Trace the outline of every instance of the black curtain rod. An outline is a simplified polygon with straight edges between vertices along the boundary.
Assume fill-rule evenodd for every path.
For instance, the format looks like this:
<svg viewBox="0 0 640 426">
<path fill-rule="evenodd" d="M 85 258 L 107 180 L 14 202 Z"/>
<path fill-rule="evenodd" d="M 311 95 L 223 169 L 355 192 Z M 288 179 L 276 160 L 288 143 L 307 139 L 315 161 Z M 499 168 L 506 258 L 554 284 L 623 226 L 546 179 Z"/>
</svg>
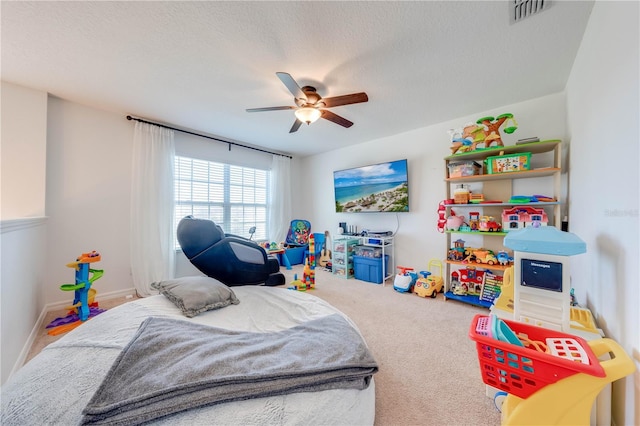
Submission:
<svg viewBox="0 0 640 426">
<path fill-rule="evenodd" d="M 134 117 L 127 115 L 127 120 L 132 120 L 157 126 L 204 138 L 227 144 L 229 145 L 229 150 L 231 149 L 231 145 L 275 155 L 292 158 L 292 156 L 274 152 L 250 146 L 241 144 L 234 142 L 228 141 L 210 136 L 197 133 L 173 127 L 167 125 L 149 121 L 139 118 Z"/>
</svg>

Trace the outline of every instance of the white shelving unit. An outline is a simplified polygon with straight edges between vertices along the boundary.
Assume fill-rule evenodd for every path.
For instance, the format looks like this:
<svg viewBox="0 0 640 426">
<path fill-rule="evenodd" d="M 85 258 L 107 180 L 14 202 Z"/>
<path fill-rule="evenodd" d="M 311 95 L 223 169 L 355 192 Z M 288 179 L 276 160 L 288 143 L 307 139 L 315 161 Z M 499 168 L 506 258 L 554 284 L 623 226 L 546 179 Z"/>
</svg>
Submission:
<svg viewBox="0 0 640 426">
<path fill-rule="evenodd" d="M 382 283 L 384 284 L 386 280 L 393 276 L 395 268 L 395 261 L 394 236 L 364 236 L 354 235 L 352 236 L 344 235 L 335 239 L 334 238 L 332 254 L 332 270 L 333 274 L 344 278 L 353 278 L 354 272 L 353 257 L 355 246 L 363 246 L 375 248 L 380 250 L 381 258 L 384 259 L 385 255 L 389 257 L 386 266 L 384 260 L 382 263 Z"/>
<path fill-rule="evenodd" d="M 381 270 L 382 270 L 382 284 L 384 285 L 388 279 L 394 275 L 395 267 L 395 255 L 394 236 L 367 236 L 365 237 L 360 237 L 360 245 L 375 248 L 379 248 L 381 252 L 381 258 L 384 259 L 387 254 L 389 256 L 387 264 L 383 260 Z"/>
</svg>

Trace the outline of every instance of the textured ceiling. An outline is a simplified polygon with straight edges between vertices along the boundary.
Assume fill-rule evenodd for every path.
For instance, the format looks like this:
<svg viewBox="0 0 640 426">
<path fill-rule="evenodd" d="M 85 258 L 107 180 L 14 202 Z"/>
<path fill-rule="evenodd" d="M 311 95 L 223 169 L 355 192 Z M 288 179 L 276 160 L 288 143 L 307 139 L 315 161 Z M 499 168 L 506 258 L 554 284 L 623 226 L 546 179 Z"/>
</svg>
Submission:
<svg viewBox="0 0 640 426">
<path fill-rule="evenodd" d="M 100 2 L 1 2 L 1 80 L 45 91 L 61 98 L 102 109 L 128 114 L 294 155 L 305 156 L 419 128 L 457 117 L 563 91 L 592 8 L 593 1 L 554 1 L 549 9 L 510 26 L 508 0 L 501 1 L 349 2 L 288 1 L 284 2 Z M 293 111 L 245 112 L 247 108 L 294 105 L 293 97 L 274 73 L 289 72 L 301 85 L 314 85 L 323 97 L 366 91 L 370 102 L 337 107 L 330 110 L 356 123 L 349 130 L 322 119 L 291 134 L 287 133 L 294 121 Z"/>
</svg>

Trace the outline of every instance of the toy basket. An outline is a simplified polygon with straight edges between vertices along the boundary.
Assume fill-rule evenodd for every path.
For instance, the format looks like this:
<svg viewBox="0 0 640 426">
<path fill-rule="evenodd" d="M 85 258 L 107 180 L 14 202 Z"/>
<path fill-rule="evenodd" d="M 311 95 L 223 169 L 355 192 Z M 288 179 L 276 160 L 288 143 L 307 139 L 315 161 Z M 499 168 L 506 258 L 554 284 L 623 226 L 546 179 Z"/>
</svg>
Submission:
<svg viewBox="0 0 640 426">
<path fill-rule="evenodd" d="M 583 373 L 598 377 L 606 377 L 605 372 L 597 358 L 586 341 L 580 337 L 544 328 L 513 321 L 502 320 L 514 333 L 526 343 L 522 346 L 494 339 L 488 331 L 489 317 L 485 315 L 475 315 L 469 331 L 469 337 L 475 341 L 482 378 L 484 383 L 524 399 L 548 385 L 577 373 Z M 552 341 L 569 342 L 570 346 L 561 350 L 552 350 L 547 353 L 535 349 L 537 342 L 547 343 Z"/>
</svg>

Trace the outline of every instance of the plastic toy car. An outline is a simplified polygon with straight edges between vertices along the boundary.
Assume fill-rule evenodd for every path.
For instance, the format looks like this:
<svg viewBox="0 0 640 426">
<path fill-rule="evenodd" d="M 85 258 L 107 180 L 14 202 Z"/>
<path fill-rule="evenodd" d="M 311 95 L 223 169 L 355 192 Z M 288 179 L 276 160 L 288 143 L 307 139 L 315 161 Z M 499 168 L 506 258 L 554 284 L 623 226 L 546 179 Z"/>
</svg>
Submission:
<svg viewBox="0 0 640 426">
<path fill-rule="evenodd" d="M 494 265 L 498 263 L 498 260 L 495 255 L 491 250 L 481 249 L 474 251 L 475 259 L 476 263 L 485 263 L 489 265 Z"/>
<path fill-rule="evenodd" d="M 497 260 L 500 265 L 509 265 L 513 263 L 513 257 L 509 256 L 507 252 L 505 251 L 499 251 L 496 256 Z"/>
<path fill-rule="evenodd" d="M 414 293 L 421 297 L 428 297 L 435 298 L 439 292 L 444 292 L 444 281 L 441 275 L 442 273 L 442 263 L 438 260 L 431 260 L 429 263 L 429 268 L 432 269 L 432 265 L 440 267 L 440 275 L 438 276 L 429 271 L 422 271 L 419 273 L 423 276 L 417 280 L 414 286 Z"/>
<path fill-rule="evenodd" d="M 416 282 L 418 275 L 413 270 L 413 268 L 400 266 L 397 266 L 398 272 L 395 277 L 393 287 L 395 291 L 402 292 L 412 292 Z"/>
<path fill-rule="evenodd" d="M 502 225 L 496 222 L 493 217 L 486 216 L 482 216 L 480 220 L 478 230 L 488 232 L 500 232 L 502 229 Z"/>
</svg>

